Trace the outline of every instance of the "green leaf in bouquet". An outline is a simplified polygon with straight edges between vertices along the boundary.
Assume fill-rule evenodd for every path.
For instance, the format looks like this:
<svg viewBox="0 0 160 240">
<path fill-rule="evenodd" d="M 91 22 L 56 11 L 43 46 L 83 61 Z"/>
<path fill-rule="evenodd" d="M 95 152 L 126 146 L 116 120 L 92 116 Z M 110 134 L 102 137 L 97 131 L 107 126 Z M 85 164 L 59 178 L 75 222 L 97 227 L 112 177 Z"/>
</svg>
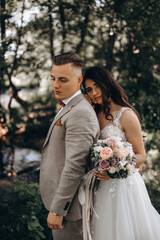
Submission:
<svg viewBox="0 0 160 240">
<path fill-rule="evenodd" d="M 99 156 L 97 155 L 95 155 L 91 157 L 91 161 L 93 161 L 96 166 L 99 161 Z"/>
<path fill-rule="evenodd" d="M 114 156 L 112 157 L 110 157 L 108 161 L 109 161 L 110 165 L 112 165 L 112 163 L 113 163 L 115 159 Z"/>
<path fill-rule="evenodd" d="M 110 178 L 115 179 L 120 179 L 121 178 L 119 172 L 112 173 L 112 174 L 108 171 L 106 171 L 107 174 Z"/>
<path fill-rule="evenodd" d="M 105 143 L 101 143 L 102 148 L 103 147 L 107 147 L 108 145 Z"/>
</svg>

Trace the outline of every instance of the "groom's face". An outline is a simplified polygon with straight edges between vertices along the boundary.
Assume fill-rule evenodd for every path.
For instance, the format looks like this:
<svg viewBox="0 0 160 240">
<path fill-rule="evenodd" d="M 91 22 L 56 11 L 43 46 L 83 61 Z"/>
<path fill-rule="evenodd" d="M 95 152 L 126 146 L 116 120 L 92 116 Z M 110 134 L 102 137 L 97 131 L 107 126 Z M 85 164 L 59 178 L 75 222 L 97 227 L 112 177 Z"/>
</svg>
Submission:
<svg viewBox="0 0 160 240">
<path fill-rule="evenodd" d="M 66 63 L 68 64 L 60 65 L 55 65 L 53 64 L 51 72 L 51 77 L 53 90 L 55 95 L 56 99 L 61 100 L 68 98 L 75 94 L 80 88 L 80 85 L 83 79 L 82 75 L 81 74 L 81 69 L 73 66 L 71 63 Z"/>
</svg>

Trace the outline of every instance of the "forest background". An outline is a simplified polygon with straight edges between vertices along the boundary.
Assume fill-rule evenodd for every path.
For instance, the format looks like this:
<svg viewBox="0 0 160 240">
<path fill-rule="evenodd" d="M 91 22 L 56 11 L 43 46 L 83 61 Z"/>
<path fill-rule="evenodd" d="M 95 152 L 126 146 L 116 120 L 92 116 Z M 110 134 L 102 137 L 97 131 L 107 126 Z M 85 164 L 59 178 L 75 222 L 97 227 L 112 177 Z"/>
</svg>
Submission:
<svg viewBox="0 0 160 240">
<path fill-rule="evenodd" d="M 159 98 L 160 90 L 159 86 L 160 80 L 160 0 L 81 0 L 11 0 L 1 0 L 1 53 L 0 76 L 1 102 L 0 107 L 1 129 L 1 156 L 3 160 L 3 154 L 9 145 L 14 152 L 14 147 L 35 149 L 40 152 L 42 146 L 50 124 L 56 112 L 56 102 L 53 96 L 50 78 L 50 73 L 53 56 L 68 51 L 76 51 L 84 61 L 84 72 L 89 67 L 95 65 L 103 66 L 110 70 L 117 81 L 125 90 L 131 103 L 139 112 L 142 122 L 142 127 L 147 156 L 146 162 L 139 168 L 146 184 L 153 204 L 160 213 L 160 176 L 159 131 L 160 127 L 159 108 L 160 103 Z M 33 168 L 27 169 L 21 174 L 14 170 L 14 162 L 10 163 L 10 167 L 6 171 L 1 159 L 1 182 L 2 196 L 0 205 L 1 217 L 0 234 L 4 239 L 40 239 L 52 239 L 45 223 L 46 214 L 38 194 L 38 174 Z M 11 182 L 18 178 L 24 181 L 14 183 L 11 192 L 7 194 L 5 186 L 12 185 L 4 184 L 4 180 Z M 29 238 L 23 237 L 25 232 Z M 19 222 L 23 223 L 23 227 L 20 227 Z M 19 206 L 19 216 L 18 210 L 15 206 Z M 10 210 L 8 213 L 8 205 Z"/>
</svg>

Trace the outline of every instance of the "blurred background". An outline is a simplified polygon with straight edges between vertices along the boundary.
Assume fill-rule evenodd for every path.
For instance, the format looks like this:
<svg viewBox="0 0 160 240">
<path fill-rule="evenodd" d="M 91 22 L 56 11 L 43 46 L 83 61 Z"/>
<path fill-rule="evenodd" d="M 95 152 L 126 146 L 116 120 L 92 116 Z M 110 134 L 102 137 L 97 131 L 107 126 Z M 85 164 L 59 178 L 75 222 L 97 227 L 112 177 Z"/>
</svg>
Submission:
<svg viewBox="0 0 160 240">
<path fill-rule="evenodd" d="M 159 115 L 160 95 L 160 8 L 160 0 L 80 0 L 11 0 L 1 0 L 1 41 L 0 88 L 1 92 L 0 103 L 0 192 L 1 196 L 0 205 L 0 234 L 4 240 L 21 239 L 52 239 L 46 225 L 46 212 L 42 205 L 38 190 L 39 168 L 41 157 L 40 151 L 49 127 L 55 115 L 57 106 L 52 93 L 50 74 L 53 56 L 68 51 L 76 51 L 84 61 L 84 72 L 89 66 L 100 65 L 110 70 L 117 81 L 125 90 L 131 104 L 136 108 L 140 115 L 147 156 L 146 162 L 139 169 L 144 179 L 154 207 L 160 212 L 160 155 L 159 151 L 160 139 L 160 119 Z"/>
</svg>

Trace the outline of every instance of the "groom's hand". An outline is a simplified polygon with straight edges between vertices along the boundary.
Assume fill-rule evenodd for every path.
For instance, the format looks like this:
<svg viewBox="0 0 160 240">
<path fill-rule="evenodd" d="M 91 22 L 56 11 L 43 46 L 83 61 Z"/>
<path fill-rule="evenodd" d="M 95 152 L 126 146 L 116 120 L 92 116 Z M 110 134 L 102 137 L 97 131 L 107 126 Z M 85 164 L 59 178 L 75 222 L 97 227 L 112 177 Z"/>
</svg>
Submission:
<svg viewBox="0 0 160 240">
<path fill-rule="evenodd" d="M 48 215 L 47 222 L 49 228 L 54 229 L 61 229 L 65 226 L 62 225 L 63 217 L 64 216 L 57 216 L 55 215 L 50 211 Z"/>
</svg>

